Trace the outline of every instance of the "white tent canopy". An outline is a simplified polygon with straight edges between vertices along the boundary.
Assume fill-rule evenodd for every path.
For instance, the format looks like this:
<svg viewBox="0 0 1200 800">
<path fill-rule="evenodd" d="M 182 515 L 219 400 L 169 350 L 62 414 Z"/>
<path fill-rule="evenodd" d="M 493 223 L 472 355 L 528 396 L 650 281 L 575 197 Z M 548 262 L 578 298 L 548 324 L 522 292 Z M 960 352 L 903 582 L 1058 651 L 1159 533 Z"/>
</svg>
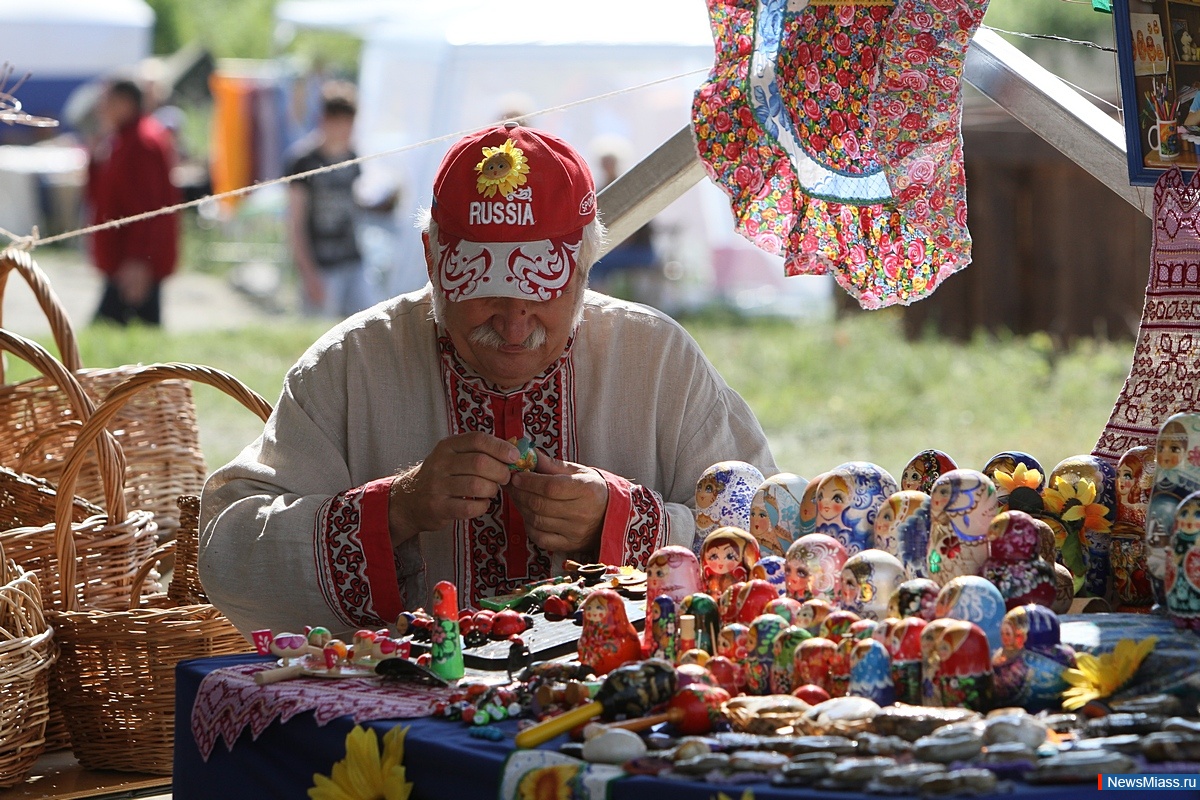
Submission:
<svg viewBox="0 0 1200 800">
<path fill-rule="evenodd" d="M 131 66 L 149 54 L 154 13 L 143 0 L 6 0 L 0 0 L 0 28 L 5 32 L 4 60 L 12 64 L 18 76 L 30 71 L 35 79 L 93 77 L 119 67 Z"/>
</svg>

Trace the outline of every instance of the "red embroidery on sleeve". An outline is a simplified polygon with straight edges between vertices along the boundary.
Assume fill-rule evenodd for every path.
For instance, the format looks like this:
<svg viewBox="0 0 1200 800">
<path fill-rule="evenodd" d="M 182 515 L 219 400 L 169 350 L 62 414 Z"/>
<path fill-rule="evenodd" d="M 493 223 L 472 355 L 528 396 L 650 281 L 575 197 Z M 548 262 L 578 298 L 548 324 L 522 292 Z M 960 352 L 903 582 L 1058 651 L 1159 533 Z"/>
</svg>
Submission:
<svg viewBox="0 0 1200 800">
<path fill-rule="evenodd" d="M 620 476 L 598 469 L 608 484 L 609 499 L 602 531 L 599 559 L 602 563 L 635 566 L 643 569 L 649 556 L 669 540 L 669 519 L 660 496 L 646 487 L 635 484 Z"/>
<path fill-rule="evenodd" d="M 339 619 L 348 626 L 378 626 L 394 620 L 401 609 L 401 603 L 387 521 L 387 503 L 391 480 L 387 477 L 330 497 L 317 514 L 314 554 L 320 587 L 326 603 Z"/>
</svg>

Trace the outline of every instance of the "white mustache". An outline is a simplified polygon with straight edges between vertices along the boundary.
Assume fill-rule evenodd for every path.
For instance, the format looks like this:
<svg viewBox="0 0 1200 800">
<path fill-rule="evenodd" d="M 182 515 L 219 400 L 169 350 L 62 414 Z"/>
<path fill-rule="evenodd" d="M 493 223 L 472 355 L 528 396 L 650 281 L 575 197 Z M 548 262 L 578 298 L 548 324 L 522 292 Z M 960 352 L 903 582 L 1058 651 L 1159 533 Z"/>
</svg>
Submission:
<svg viewBox="0 0 1200 800">
<path fill-rule="evenodd" d="M 484 322 L 472 330 L 468 337 L 471 343 L 495 349 L 499 349 L 509 344 L 505 338 L 500 334 L 490 322 Z M 544 327 L 538 324 L 520 346 L 527 350 L 537 350 L 545 344 L 547 337 L 547 333 Z"/>
</svg>

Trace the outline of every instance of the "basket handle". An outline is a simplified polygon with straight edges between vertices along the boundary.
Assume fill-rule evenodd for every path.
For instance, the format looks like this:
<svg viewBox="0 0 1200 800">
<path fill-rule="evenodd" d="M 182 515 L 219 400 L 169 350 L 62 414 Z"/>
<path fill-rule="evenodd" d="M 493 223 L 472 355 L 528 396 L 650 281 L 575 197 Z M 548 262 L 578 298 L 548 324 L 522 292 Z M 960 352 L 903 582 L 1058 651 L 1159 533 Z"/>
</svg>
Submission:
<svg viewBox="0 0 1200 800">
<path fill-rule="evenodd" d="M 2 324 L 2 304 L 4 292 L 10 272 L 15 269 L 26 281 L 48 321 L 62 362 L 70 372 L 76 372 L 83 368 L 73 327 L 59 298 L 51 286 L 47 277 L 28 252 L 9 248 L 0 253 L 0 324 Z M 0 362 L 0 383 L 4 382 L 4 368 Z"/>
<path fill-rule="evenodd" d="M 144 584 L 149 573 L 158 562 L 176 549 L 176 540 L 171 540 L 157 547 L 142 564 L 132 578 L 131 594 L 129 604 L 129 610 L 134 610 L 139 605 Z"/>
<path fill-rule="evenodd" d="M 28 473 L 29 463 L 37 453 L 41 452 L 45 444 L 51 439 L 68 436 L 73 429 L 77 432 L 83 422 L 79 419 L 69 419 L 49 426 L 35 435 L 25 446 L 16 459 L 13 469 L 18 472 Z"/>
<path fill-rule="evenodd" d="M 71 528 L 71 503 L 63 500 L 72 496 L 88 445 L 104 430 L 106 425 L 133 395 L 149 385 L 171 379 L 183 379 L 206 384 L 222 390 L 254 412 L 265 422 L 272 410 L 268 402 L 229 373 L 209 367 L 176 362 L 139 367 L 127 378 L 112 388 L 79 433 L 63 467 L 55 509 L 56 541 L 60 587 L 65 611 L 74 611 L 78 600 L 76 587 L 76 550 Z"/>
<path fill-rule="evenodd" d="M 22 336 L 0 328 L 0 350 L 7 350 L 36 368 L 62 390 L 77 420 L 86 420 L 94 413 L 95 405 L 74 376 L 41 345 Z M 111 514 L 123 519 L 125 514 L 124 486 L 126 464 L 123 451 L 112 434 L 106 431 L 97 446 L 99 466 L 105 492 L 106 507 Z"/>
</svg>

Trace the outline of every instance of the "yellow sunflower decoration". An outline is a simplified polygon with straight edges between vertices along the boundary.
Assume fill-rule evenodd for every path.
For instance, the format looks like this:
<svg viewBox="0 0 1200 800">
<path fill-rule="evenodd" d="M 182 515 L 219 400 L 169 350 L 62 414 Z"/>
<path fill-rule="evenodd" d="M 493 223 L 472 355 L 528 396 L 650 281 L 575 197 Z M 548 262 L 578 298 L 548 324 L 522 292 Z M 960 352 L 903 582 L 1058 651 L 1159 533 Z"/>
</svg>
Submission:
<svg viewBox="0 0 1200 800">
<path fill-rule="evenodd" d="M 382 755 L 375 730 L 355 725 L 346 738 L 346 757 L 334 764 L 329 777 L 314 773 L 314 786 L 307 791 L 310 800 L 407 800 L 412 790 L 412 783 L 406 781 L 404 758 L 404 741 L 408 728 L 394 727 L 384 735 Z"/>
<path fill-rule="evenodd" d="M 1078 653 L 1076 657 L 1077 667 L 1065 669 L 1062 674 L 1071 687 L 1063 692 L 1063 708 L 1070 710 L 1081 708 L 1090 701 L 1110 696 L 1124 686 L 1134 675 L 1143 661 L 1153 649 L 1158 637 L 1151 636 L 1139 642 L 1129 639 L 1121 639 L 1112 652 L 1103 654 L 1098 657 L 1087 653 Z"/>
<path fill-rule="evenodd" d="M 1024 463 L 1018 463 L 1011 473 L 1001 469 L 996 470 L 994 476 L 995 480 L 1007 494 L 1011 494 L 1015 488 L 1024 487 L 1037 490 L 1041 482 L 1042 477 L 1040 471 L 1035 469 L 1028 469 Z"/>
<path fill-rule="evenodd" d="M 1082 521 L 1081 530 L 1107 532 L 1111 529 L 1111 523 L 1106 517 L 1109 511 L 1107 506 L 1094 502 L 1097 496 L 1096 486 L 1090 479 L 1082 478 L 1073 484 L 1060 477 L 1056 477 L 1054 487 L 1045 491 L 1043 497 L 1047 510 L 1059 515 L 1064 523 Z"/>
<path fill-rule="evenodd" d="M 498 193 L 504 197 L 511 195 L 517 188 L 525 184 L 530 168 L 523 151 L 515 145 L 514 141 L 510 137 L 500 147 L 482 147 L 483 159 L 476 165 L 475 170 L 479 174 L 477 180 L 477 191 L 486 197 L 493 197 Z"/>
</svg>

